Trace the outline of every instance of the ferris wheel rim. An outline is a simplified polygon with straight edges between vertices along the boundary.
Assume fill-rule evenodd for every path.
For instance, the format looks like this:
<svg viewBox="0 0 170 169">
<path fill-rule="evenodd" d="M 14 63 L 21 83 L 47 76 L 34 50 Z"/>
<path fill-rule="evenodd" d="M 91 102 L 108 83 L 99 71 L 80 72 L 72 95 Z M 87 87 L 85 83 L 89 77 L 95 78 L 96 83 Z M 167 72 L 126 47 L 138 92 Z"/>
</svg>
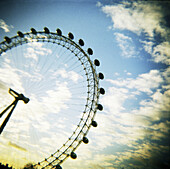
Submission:
<svg viewBox="0 0 170 169">
<path fill-rule="evenodd" d="M 76 128 L 73 133 L 63 145 L 56 151 L 48 157 L 33 166 L 42 166 L 42 168 L 46 168 L 46 167 L 50 166 L 54 167 L 61 164 L 64 160 L 70 156 L 74 159 L 75 155 L 74 152 L 83 141 L 85 144 L 89 142 L 86 136 L 91 126 L 96 127 L 97 123 L 93 120 L 97 111 L 102 109 L 99 103 L 99 95 L 104 93 L 102 88 L 99 88 L 99 79 L 103 79 L 104 77 L 102 73 L 97 74 L 96 67 L 101 64 L 95 59 L 95 61 L 93 64 L 89 56 L 93 54 L 92 48 L 88 48 L 87 52 L 84 51 L 81 46 L 84 46 L 84 42 L 81 38 L 79 41 L 79 46 L 74 40 L 73 42 L 74 36 L 70 31 L 67 37 L 63 35 L 60 29 L 57 29 L 57 33 L 51 32 L 45 26 L 44 31 L 37 31 L 33 28 L 31 28 L 31 32 L 23 33 L 18 30 L 18 35 L 11 38 L 5 37 L 3 42 L 0 43 L 0 55 L 5 52 L 23 44 L 35 42 L 47 42 L 54 43 L 63 47 L 64 47 L 75 55 L 81 63 L 86 73 L 87 80 L 88 86 L 88 95 L 86 101 L 85 110 L 84 108 L 83 114 Z M 87 112 L 87 119 L 82 119 Z M 79 56 L 80 52 L 84 55 Z M 75 138 L 76 131 L 78 133 Z M 55 160 L 51 160 L 52 157 Z M 101 90 L 102 89 L 102 93 Z"/>
</svg>

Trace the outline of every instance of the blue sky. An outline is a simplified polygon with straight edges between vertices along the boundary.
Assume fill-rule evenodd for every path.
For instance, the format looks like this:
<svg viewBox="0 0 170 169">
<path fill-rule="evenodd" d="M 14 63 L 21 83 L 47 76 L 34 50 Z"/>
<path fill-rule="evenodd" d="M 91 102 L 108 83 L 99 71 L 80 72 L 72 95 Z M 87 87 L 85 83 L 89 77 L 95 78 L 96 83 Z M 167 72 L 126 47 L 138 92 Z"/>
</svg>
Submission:
<svg viewBox="0 0 170 169">
<path fill-rule="evenodd" d="M 170 31 L 168 21 L 170 14 L 168 11 L 170 4 L 168 1 L 109 1 L 83 0 L 79 1 L 73 0 L 34 0 L 19 0 L 13 1 L 8 0 L 0 2 L 0 41 L 3 41 L 3 37 L 7 36 L 11 37 L 16 35 L 17 31 L 29 32 L 31 27 L 41 31 L 46 25 L 53 33 L 59 27 L 66 36 L 69 31 L 73 33 L 77 42 L 81 37 L 85 43 L 84 50 L 90 47 L 94 52 L 92 60 L 96 58 L 100 60 L 101 66 L 96 70 L 103 72 L 106 79 L 99 84 L 106 89 L 106 94 L 100 97 L 100 101 L 104 107 L 103 111 L 97 113 L 96 118 L 98 124 L 98 128 L 92 128 L 88 134 L 89 141 L 88 145 L 81 145 L 76 151 L 78 157 L 75 161 L 69 158 L 62 164 L 62 168 L 103 169 L 129 169 L 133 168 L 138 169 L 158 169 L 170 167 L 169 131 L 170 123 L 170 104 L 169 100 L 170 92 L 170 70 L 169 66 L 170 62 Z M 28 128 L 20 132 L 16 129 L 18 135 L 12 136 L 13 140 L 9 140 L 8 131 L 1 136 L 0 145 L 3 151 L 0 155 L 0 159 L 3 163 L 7 162 L 15 166 L 20 167 L 19 159 L 12 158 L 13 154 L 20 152 L 24 162 L 37 157 L 32 156 L 24 151 L 28 146 L 24 146 L 25 140 L 22 145 L 19 139 L 25 136 L 22 132 L 32 129 L 40 129 L 41 125 L 30 126 L 29 123 L 32 119 L 27 120 L 24 115 L 23 119 L 26 124 L 28 121 Z M 29 52 L 39 53 L 49 55 L 54 49 L 50 46 L 36 45 L 36 47 L 30 46 L 24 49 L 26 53 L 33 57 Z M 58 122 L 61 126 L 58 137 L 63 134 L 69 137 L 69 130 L 63 122 L 67 122 L 69 114 L 59 116 Z M 7 81 L 9 67 L 0 65 L 0 82 L 12 84 L 9 77 Z M 60 89 L 56 95 L 61 95 L 62 91 L 66 90 L 63 99 L 69 100 L 71 96 L 67 87 L 64 82 L 58 82 L 56 86 Z M 73 84 L 76 80 L 71 78 L 74 72 L 67 72 L 69 76 L 60 68 L 56 76 L 61 76 L 63 80 L 70 78 Z M 23 86 L 16 80 L 14 86 L 24 92 Z M 48 91 L 49 100 L 55 104 L 53 92 Z M 42 141 L 48 142 L 49 150 L 49 154 L 53 153 L 53 147 L 48 139 Z M 34 143 L 38 137 L 44 137 L 40 131 L 34 140 L 30 140 L 29 145 Z M 4 89 L 1 83 L 1 101 L 3 104 Z M 48 131 L 50 120 L 53 120 L 52 116 L 45 122 Z M 32 104 L 31 111 L 37 110 L 36 104 Z M 71 117 L 69 121 L 75 124 L 77 117 L 75 120 Z M 36 103 L 41 105 L 32 94 L 33 99 Z M 77 80 L 81 80 L 81 76 L 77 76 Z M 61 143 L 66 137 L 61 137 Z M 4 65 L 8 62 L 1 60 Z M 21 60 L 20 55 L 15 58 Z M 63 110 L 67 109 L 63 103 Z M 13 128 L 11 123 L 11 127 L 9 123 L 9 129 Z M 63 117 L 67 120 L 62 122 Z M 8 53 L 6 57 L 10 60 Z M 7 76 L 3 76 L 5 71 Z M 7 102 L 12 99 L 6 99 Z M 9 150 L 12 151 L 10 155 Z M 33 132 L 31 134 L 37 134 Z"/>
</svg>

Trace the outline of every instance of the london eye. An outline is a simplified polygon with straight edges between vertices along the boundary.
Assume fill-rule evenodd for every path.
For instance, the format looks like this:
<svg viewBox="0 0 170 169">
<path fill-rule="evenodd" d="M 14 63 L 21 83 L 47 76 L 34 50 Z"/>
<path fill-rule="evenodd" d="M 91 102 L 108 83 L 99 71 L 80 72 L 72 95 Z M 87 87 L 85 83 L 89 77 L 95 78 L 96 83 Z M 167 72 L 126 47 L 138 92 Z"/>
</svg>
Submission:
<svg viewBox="0 0 170 169">
<path fill-rule="evenodd" d="M 59 28 L 55 32 L 51 32 L 46 26 L 43 31 L 38 31 L 33 28 L 29 32 L 25 33 L 18 31 L 16 36 L 10 37 L 4 37 L 4 41 L 0 43 L 0 132 L 0 139 L 3 144 L 0 146 L 1 150 L 0 155 L 3 156 L 3 160 L 11 165 L 15 162 L 15 167 L 25 166 L 27 163 L 31 163 L 33 168 L 56 168 L 60 169 L 63 162 L 69 157 L 73 159 L 77 158 L 76 150 L 81 143 L 87 144 L 89 141 L 87 134 L 91 127 L 97 127 L 97 123 L 95 117 L 97 111 L 102 111 L 103 107 L 99 101 L 99 96 L 105 94 L 105 90 L 99 85 L 99 81 L 104 79 L 103 73 L 96 71 L 100 65 L 99 59 L 93 59 L 93 50 L 90 48 L 84 49 L 85 43 L 81 38 L 76 42 L 73 34 L 69 31 L 68 36 L 64 36 Z M 8 157 L 4 155 L 7 151 Z"/>
</svg>

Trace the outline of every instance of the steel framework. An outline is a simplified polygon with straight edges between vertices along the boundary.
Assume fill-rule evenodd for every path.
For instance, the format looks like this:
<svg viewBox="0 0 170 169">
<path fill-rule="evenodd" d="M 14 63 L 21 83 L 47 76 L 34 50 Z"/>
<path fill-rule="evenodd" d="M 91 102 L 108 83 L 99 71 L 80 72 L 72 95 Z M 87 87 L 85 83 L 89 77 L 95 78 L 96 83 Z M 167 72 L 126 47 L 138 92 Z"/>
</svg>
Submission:
<svg viewBox="0 0 170 169">
<path fill-rule="evenodd" d="M 0 55 L 5 52 L 13 48 L 26 43 L 39 42 L 46 42 L 56 44 L 61 46 L 65 48 L 75 55 L 80 63 L 83 67 L 86 76 L 88 92 L 87 93 L 87 97 L 85 107 L 81 118 L 75 130 L 65 143 L 57 150 L 48 157 L 34 165 L 34 167 L 41 168 L 61 168 L 60 164 L 66 159 L 70 156 L 74 159 L 78 156 L 74 153 L 77 147 L 83 142 L 87 144 L 88 143 L 88 139 L 86 136 L 91 126 L 97 127 L 97 122 L 93 120 L 97 111 L 98 110 L 102 111 L 103 107 L 99 102 L 99 95 L 105 93 L 104 89 L 99 87 L 99 79 L 103 79 L 104 75 L 101 73 L 97 74 L 96 67 L 100 65 L 100 62 L 96 59 L 92 62 L 89 56 L 93 54 L 93 50 L 89 47 L 87 51 L 82 50 L 82 46 L 84 46 L 84 42 L 81 38 L 77 44 L 74 40 L 73 42 L 74 37 L 72 33 L 69 33 L 67 37 L 63 35 L 60 29 L 56 29 L 56 33 L 50 32 L 46 26 L 43 31 L 37 31 L 33 28 L 31 28 L 31 32 L 26 33 L 18 32 L 18 35 L 11 38 L 7 37 L 4 37 L 4 41 L 0 43 Z"/>
</svg>

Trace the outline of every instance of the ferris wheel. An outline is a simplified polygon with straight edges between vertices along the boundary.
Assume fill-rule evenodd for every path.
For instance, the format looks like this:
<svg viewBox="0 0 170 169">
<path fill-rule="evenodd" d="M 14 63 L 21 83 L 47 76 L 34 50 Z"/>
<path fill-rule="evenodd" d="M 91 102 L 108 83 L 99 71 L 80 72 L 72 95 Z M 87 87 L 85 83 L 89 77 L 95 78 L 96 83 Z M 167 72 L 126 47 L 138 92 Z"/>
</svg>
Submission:
<svg viewBox="0 0 170 169">
<path fill-rule="evenodd" d="M 61 30 L 57 29 L 55 33 L 50 31 L 46 26 L 43 31 L 37 31 L 32 27 L 30 32 L 24 33 L 18 31 L 16 36 L 10 38 L 5 36 L 4 41 L 0 43 L 0 138 L 1 160 L 17 167 L 24 166 L 30 167 L 30 166 L 25 164 L 31 163 L 32 168 L 51 168 L 62 169 L 61 164 L 69 157 L 76 159 L 78 155 L 74 152 L 82 142 L 86 144 L 89 142 L 87 134 L 91 126 L 97 127 L 97 122 L 94 120 L 97 110 L 103 111 L 103 107 L 99 102 L 99 96 L 105 94 L 105 90 L 99 86 L 99 80 L 103 80 L 104 76 L 102 72 L 97 73 L 96 67 L 100 66 L 100 62 L 97 58 L 92 61 L 93 50 L 89 47 L 86 52 L 83 48 L 84 42 L 81 38 L 75 43 L 74 36 L 70 31 L 67 37 L 63 35 Z"/>
</svg>

